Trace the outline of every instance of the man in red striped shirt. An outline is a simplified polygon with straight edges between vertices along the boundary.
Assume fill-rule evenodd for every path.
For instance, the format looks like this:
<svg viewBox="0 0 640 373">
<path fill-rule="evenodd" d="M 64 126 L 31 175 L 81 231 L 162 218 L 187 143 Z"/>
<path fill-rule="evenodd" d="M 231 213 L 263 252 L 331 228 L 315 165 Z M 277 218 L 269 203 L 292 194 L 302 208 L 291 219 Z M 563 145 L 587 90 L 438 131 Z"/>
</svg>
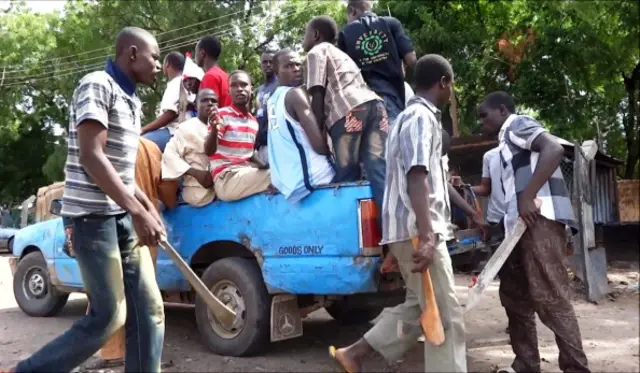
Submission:
<svg viewBox="0 0 640 373">
<path fill-rule="evenodd" d="M 263 162 L 259 160 L 254 150 L 254 145 L 258 129 L 258 123 L 254 116 L 248 112 L 248 104 L 252 94 L 252 85 L 250 75 L 244 71 L 238 70 L 229 75 L 229 93 L 232 101 L 232 105 L 219 109 L 217 118 L 210 118 L 210 131 L 205 143 L 205 153 L 210 156 L 211 161 L 210 165 L 216 194 L 219 199 L 226 201 L 235 201 L 267 190 L 270 185 L 270 174 Z"/>
</svg>

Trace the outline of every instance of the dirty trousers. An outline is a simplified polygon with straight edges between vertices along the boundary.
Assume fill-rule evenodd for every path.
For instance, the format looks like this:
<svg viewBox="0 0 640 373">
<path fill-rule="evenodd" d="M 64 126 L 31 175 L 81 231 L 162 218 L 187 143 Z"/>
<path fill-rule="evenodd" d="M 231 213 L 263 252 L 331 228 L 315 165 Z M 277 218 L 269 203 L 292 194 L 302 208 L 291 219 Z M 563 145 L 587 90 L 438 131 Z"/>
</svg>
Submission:
<svg viewBox="0 0 640 373">
<path fill-rule="evenodd" d="M 159 372 L 164 338 L 164 312 L 162 298 L 156 282 L 152 261 L 147 247 L 136 247 L 137 241 L 130 214 L 111 216 L 89 215 L 73 219 L 73 247 L 86 291 L 90 296 L 91 308 L 89 314 L 75 322 L 71 328 L 17 365 L 17 372 L 69 372 L 95 354 L 117 330 L 126 324 L 126 353 L 125 372 Z"/>
<path fill-rule="evenodd" d="M 227 169 L 215 177 L 214 182 L 215 193 L 218 199 L 225 201 L 235 201 L 266 191 L 271 182 L 269 170 L 265 170 L 250 166 Z"/>
<path fill-rule="evenodd" d="M 543 323 L 555 333 L 559 354 L 559 367 L 564 372 L 589 372 L 587 359 L 583 350 L 579 326 L 570 299 L 569 281 L 565 263 L 566 237 L 564 225 L 539 216 L 537 224 L 532 228 L 528 228 L 499 273 L 500 279 L 499 295 L 507 314 L 512 348 L 516 357 L 511 367 L 517 372 L 540 372 L 540 359 L 538 347 L 535 312 Z"/>
<path fill-rule="evenodd" d="M 421 274 L 411 272 L 413 247 L 411 240 L 389 244 L 390 253 L 396 256 L 399 268 L 406 285 L 406 298 L 405 302 L 390 309 L 382 317 L 364 336 L 368 344 L 388 361 L 393 362 L 397 361 L 410 349 L 415 347 L 417 338 L 422 334 L 418 321 L 425 303 L 422 287 Z M 425 372 L 467 372 L 465 341 L 465 329 L 462 309 L 455 292 L 455 286 L 453 270 L 450 257 L 445 242 L 441 240 L 437 245 L 433 264 L 429 267 L 435 294 L 445 333 L 445 342 L 437 347 L 424 342 L 425 364 Z M 402 340 L 397 337 L 398 320 L 411 327 L 404 329 L 404 336 Z"/>
<path fill-rule="evenodd" d="M 126 336 L 125 329 L 123 326 L 111 336 L 98 352 L 99 357 L 104 360 L 117 360 L 125 358 L 125 348 Z M 155 270 L 156 266 L 157 251 L 158 247 L 157 246 L 150 246 L 149 250 Z M 88 303 L 87 314 L 89 314 L 92 305 Z"/>
</svg>

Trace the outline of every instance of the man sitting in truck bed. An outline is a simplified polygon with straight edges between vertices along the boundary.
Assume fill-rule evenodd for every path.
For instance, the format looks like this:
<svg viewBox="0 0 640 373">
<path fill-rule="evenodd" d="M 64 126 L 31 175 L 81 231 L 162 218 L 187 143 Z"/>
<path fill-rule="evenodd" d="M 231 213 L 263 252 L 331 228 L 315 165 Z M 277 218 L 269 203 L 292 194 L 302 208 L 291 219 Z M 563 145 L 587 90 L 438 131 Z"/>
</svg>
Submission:
<svg viewBox="0 0 640 373">
<path fill-rule="evenodd" d="M 181 189 L 181 196 L 183 201 L 195 207 L 201 207 L 211 202 L 216 197 L 213 188 L 213 181 L 209 167 L 209 158 L 205 153 L 204 144 L 208 134 L 208 118 L 217 111 L 218 97 L 212 89 L 203 89 L 198 92 L 197 99 L 197 117 L 191 118 L 180 124 L 174 135 L 167 145 L 162 158 L 162 176 L 164 180 L 174 180 L 182 178 Z"/>
<path fill-rule="evenodd" d="M 219 199 L 226 201 L 236 201 L 267 190 L 270 185 L 270 178 L 269 171 L 259 159 L 254 151 L 254 145 L 258 129 L 258 123 L 254 116 L 248 112 L 248 105 L 252 92 L 251 78 L 246 71 L 236 70 L 229 77 L 229 91 L 232 101 L 232 105 L 219 110 L 219 120 L 209 126 L 209 134 L 205 142 L 205 152 L 211 158 L 210 167 L 214 184 L 215 192 Z"/>
<path fill-rule="evenodd" d="M 330 154 L 326 136 L 321 130 L 312 111 L 306 91 L 298 87 L 301 82 L 301 63 L 296 53 L 289 49 L 284 49 L 276 54 L 274 58 L 274 64 L 277 76 L 279 80 L 279 85 L 269 99 L 267 105 L 268 127 L 268 149 L 271 177 L 273 185 L 283 194 L 288 201 L 295 203 L 307 196 L 316 186 L 330 183 L 336 175 L 329 158 Z"/>
</svg>

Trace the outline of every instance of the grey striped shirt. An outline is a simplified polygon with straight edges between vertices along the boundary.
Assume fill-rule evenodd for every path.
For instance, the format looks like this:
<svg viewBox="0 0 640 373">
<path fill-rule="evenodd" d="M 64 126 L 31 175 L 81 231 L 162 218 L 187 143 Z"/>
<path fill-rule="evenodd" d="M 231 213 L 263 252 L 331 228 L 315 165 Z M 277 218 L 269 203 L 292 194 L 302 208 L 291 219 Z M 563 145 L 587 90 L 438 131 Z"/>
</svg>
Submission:
<svg viewBox="0 0 640 373">
<path fill-rule="evenodd" d="M 410 99 L 407 107 L 396 119 L 388 139 L 386 160 L 387 164 L 386 183 L 382 213 L 383 238 L 381 244 L 397 242 L 408 240 L 418 235 L 416 217 L 409 198 L 407 179 L 408 172 L 414 167 L 424 167 L 428 173 L 430 212 L 434 233 L 441 235 L 445 241 L 454 237 L 449 227 L 450 219 L 450 207 L 446 177 L 443 169 L 442 154 L 442 136 L 441 113 L 433 104 L 419 96 L 415 96 Z"/>
<path fill-rule="evenodd" d="M 77 135 L 77 126 L 88 120 L 95 120 L 107 128 L 107 141 L 104 152 L 130 193 L 135 193 L 135 167 L 140 129 L 141 103 L 135 95 L 129 96 L 105 70 L 88 74 L 82 78 L 73 95 L 70 111 L 70 119 L 68 135 L 68 151 L 65 169 L 66 175 L 62 211 L 63 216 L 76 217 L 91 214 L 108 215 L 121 214 L 125 211 L 98 187 L 80 164 L 79 157 L 79 147 Z"/>
</svg>

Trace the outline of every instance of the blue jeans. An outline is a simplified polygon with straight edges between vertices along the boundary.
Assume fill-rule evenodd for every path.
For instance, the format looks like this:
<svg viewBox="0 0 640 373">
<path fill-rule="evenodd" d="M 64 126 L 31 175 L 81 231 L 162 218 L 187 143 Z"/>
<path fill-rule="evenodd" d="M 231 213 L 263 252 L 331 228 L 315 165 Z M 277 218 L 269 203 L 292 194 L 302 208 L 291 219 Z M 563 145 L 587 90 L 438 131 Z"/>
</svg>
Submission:
<svg viewBox="0 0 640 373">
<path fill-rule="evenodd" d="M 91 215 L 73 219 L 73 245 L 85 288 L 90 301 L 90 312 L 73 324 L 71 328 L 17 365 L 17 372 L 69 372 L 95 354 L 115 331 L 125 326 L 126 331 L 126 349 L 125 372 L 160 372 L 161 359 L 164 337 L 164 312 L 162 298 L 157 284 L 152 260 L 147 247 L 135 247 L 137 241 L 130 215 L 123 214 L 114 216 L 103 216 Z"/>
<path fill-rule="evenodd" d="M 387 113 L 389 123 L 391 128 L 392 127 L 396 119 L 399 115 L 404 109 L 404 105 L 400 106 L 398 97 L 390 97 L 389 95 L 379 94 L 380 97 L 383 98 L 384 103 Z"/>
<path fill-rule="evenodd" d="M 153 142 L 160 148 L 161 152 L 164 152 L 166 146 L 172 136 L 172 135 L 167 127 L 162 128 L 145 133 L 142 137 Z"/>
<path fill-rule="evenodd" d="M 388 128 L 387 114 L 383 102 L 374 100 L 360 105 L 352 109 L 346 116 L 335 123 L 330 130 L 330 134 L 334 148 L 336 175 L 333 182 L 348 182 L 361 180 L 362 174 L 361 164 L 362 162 L 365 174 L 371 185 L 373 197 L 380 210 L 382 206 L 384 193 L 386 166 L 385 153 Z"/>
</svg>

